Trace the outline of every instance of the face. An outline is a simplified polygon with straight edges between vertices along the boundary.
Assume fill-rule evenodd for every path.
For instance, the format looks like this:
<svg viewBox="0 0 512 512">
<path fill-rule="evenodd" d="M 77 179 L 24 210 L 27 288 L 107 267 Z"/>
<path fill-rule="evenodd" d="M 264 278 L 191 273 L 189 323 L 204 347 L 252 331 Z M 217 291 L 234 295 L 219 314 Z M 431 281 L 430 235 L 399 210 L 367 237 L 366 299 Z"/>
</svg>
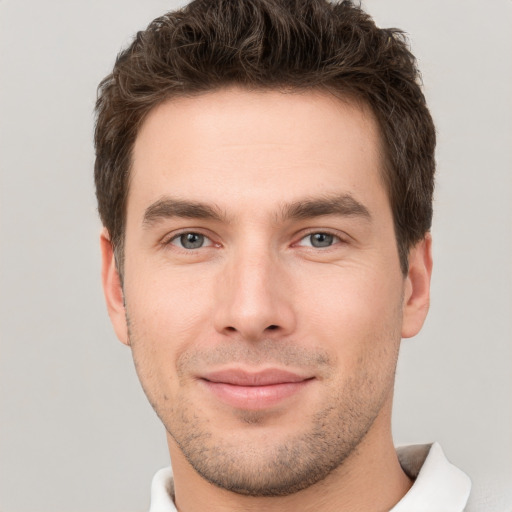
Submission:
<svg viewBox="0 0 512 512">
<path fill-rule="evenodd" d="M 369 111 L 354 102 L 344 102 L 321 92 L 289 93 L 225 89 L 193 98 L 172 100 L 155 108 L 144 122 L 134 146 L 126 225 L 124 287 L 121 293 L 109 242 L 103 236 L 104 284 L 111 317 L 120 339 L 131 346 L 137 371 L 148 398 L 168 431 L 172 459 L 182 457 L 197 473 L 218 486 L 243 494 L 268 496 L 290 494 L 325 478 L 353 455 L 365 439 L 378 439 L 388 427 L 395 366 L 401 336 L 417 332 L 426 312 L 425 274 L 429 274 L 425 245 L 412 260 L 408 276 L 401 273 L 390 206 L 382 178 L 381 147 L 377 125 Z"/>
</svg>

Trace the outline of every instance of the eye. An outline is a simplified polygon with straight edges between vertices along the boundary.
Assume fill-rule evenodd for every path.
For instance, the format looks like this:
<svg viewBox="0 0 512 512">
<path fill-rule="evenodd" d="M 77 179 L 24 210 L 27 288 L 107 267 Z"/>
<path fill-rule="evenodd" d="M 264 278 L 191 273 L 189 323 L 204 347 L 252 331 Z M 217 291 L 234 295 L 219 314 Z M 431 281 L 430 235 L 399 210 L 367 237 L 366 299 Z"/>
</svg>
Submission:
<svg viewBox="0 0 512 512">
<path fill-rule="evenodd" d="M 332 245 L 341 241 L 340 238 L 332 234 L 323 232 L 314 232 L 316 233 L 311 233 L 301 239 L 298 245 L 309 247 L 319 248 L 323 248 L 332 246 Z"/>
<path fill-rule="evenodd" d="M 184 249 L 191 250 L 198 249 L 203 247 L 212 246 L 212 241 L 207 237 L 199 233 L 191 232 L 186 232 L 175 236 L 168 242 L 171 244 Z"/>
</svg>

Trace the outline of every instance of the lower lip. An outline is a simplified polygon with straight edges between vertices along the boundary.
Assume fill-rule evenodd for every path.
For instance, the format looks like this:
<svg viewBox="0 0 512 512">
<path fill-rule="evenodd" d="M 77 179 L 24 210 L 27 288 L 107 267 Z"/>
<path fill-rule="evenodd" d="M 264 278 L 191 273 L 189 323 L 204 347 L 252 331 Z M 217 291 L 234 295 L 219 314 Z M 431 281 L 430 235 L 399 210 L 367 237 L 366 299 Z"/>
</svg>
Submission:
<svg viewBox="0 0 512 512">
<path fill-rule="evenodd" d="M 219 399 L 223 402 L 233 407 L 246 410 L 260 410 L 272 407 L 302 391 L 311 381 L 312 379 L 302 381 L 286 383 L 280 383 L 262 386 L 243 386 L 203 380 L 208 389 Z"/>
</svg>

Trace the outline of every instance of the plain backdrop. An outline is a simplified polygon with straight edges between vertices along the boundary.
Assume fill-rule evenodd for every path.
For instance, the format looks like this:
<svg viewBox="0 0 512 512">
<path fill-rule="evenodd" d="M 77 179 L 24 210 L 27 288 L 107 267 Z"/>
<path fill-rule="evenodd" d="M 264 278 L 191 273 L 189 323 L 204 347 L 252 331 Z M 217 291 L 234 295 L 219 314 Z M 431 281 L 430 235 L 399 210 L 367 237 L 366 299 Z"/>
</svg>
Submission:
<svg viewBox="0 0 512 512">
<path fill-rule="evenodd" d="M 117 51 L 154 18 L 180 3 L 160 0 L 0 0 L 1 276 L 0 427 L 0 511 L 5 512 L 129 512 L 148 510 L 150 478 L 157 469 L 169 463 L 163 429 L 139 388 L 129 350 L 116 340 L 105 310 L 100 284 L 99 227 L 93 188 L 93 108 L 98 81 L 111 70 Z M 489 480 L 511 490 L 512 484 L 512 0 L 367 0 L 364 4 L 380 26 L 396 26 L 408 32 L 424 78 L 426 95 L 438 128 L 438 172 L 433 233 L 435 262 L 430 316 L 421 335 L 404 341 L 397 375 L 394 432 L 396 444 L 440 442 L 450 460 L 465 470 L 479 487 Z"/>
</svg>

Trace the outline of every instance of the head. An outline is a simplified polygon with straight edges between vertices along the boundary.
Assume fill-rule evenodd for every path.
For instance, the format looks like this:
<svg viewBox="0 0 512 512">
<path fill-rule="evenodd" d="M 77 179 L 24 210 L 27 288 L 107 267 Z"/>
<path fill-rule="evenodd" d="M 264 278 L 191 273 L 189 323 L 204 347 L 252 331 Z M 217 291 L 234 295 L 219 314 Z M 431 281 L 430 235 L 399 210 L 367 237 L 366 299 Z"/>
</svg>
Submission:
<svg viewBox="0 0 512 512">
<path fill-rule="evenodd" d="M 102 82 L 98 102 L 96 181 L 100 214 L 106 229 L 102 237 L 104 287 L 111 318 L 119 338 L 132 348 L 136 368 L 146 394 L 167 430 L 173 463 L 189 468 L 215 485 L 240 494 L 272 496 L 294 493 L 330 476 L 362 453 L 374 452 L 390 432 L 390 416 L 395 367 L 401 338 L 418 333 L 427 312 L 431 264 L 429 235 L 433 178 L 434 130 L 419 87 L 414 62 L 399 31 L 377 29 L 366 13 L 348 3 L 233 0 L 194 2 L 183 10 L 157 19 L 118 58 L 113 73 Z"/>
</svg>

